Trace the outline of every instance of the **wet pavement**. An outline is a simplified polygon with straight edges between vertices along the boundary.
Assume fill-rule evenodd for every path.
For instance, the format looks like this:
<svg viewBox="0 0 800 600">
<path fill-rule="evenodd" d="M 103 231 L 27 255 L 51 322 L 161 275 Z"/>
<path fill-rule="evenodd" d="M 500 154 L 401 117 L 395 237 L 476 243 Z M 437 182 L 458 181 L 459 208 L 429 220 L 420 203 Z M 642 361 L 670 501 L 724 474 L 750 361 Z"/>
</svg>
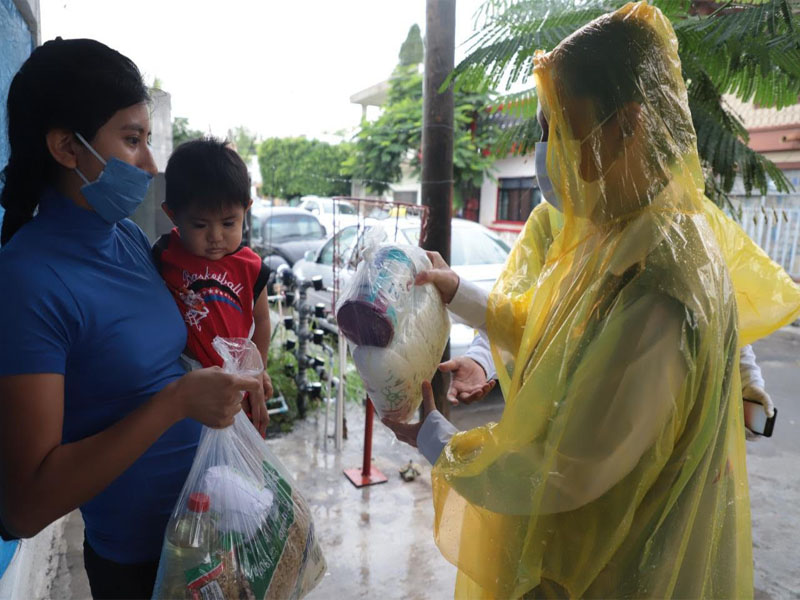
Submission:
<svg viewBox="0 0 800 600">
<path fill-rule="evenodd" d="M 432 536 L 433 510 L 429 467 L 423 457 L 414 450 L 393 440 L 391 433 L 375 419 L 373 464 L 389 478 L 388 483 L 357 489 L 342 475 L 345 468 L 361 467 L 365 413 L 359 404 L 347 403 L 346 412 L 349 437 L 340 453 L 334 450 L 334 439 L 325 435 L 325 409 L 314 412 L 290 433 L 267 441 L 296 479 L 314 514 L 316 528 L 328 562 L 328 573 L 308 598 L 452 599 L 456 570 L 441 557 Z M 748 444 L 748 465 L 752 509 L 756 599 L 800 598 L 800 562 L 796 543 L 800 536 L 800 431 L 800 329 L 786 328 L 754 346 L 771 395 L 779 411 L 774 437 Z M 73 513 L 67 524 L 67 548 L 53 591 L 55 600 L 87 597 L 88 589 L 82 567 L 80 517 Z M 503 399 L 496 394 L 479 404 L 455 409 L 450 417 L 459 428 L 466 429 L 500 417 Z M 398 473 L 411 460 L 420 467 L 421 475 L 411 482 L 403 482 Z M 333 434 L 332 408 L 328 434 Z"/>
<path fill-rule="evenodd" d="M 313 511 L 318 535 L 326 555 L 329 572 L 309 598 L 366 598 L 399 599 L 452 598 L 455 580 L 455 569 L 440 556 L 432 537 L 433 509 L 429 466 L 417 451 L 393 440 L 391 432 L 375 419 L 373 441 L 373 464 L 389 478 L 386 483 L 358 489 L 342 474 L 345 468 L 361 467 L 364 429 L 364 409 L 356 403 L 346 405 L 348 436 L 341 453 L 335 452 L 333 439 L 324 436 L 324 411 L 317 412 L 295 427 L 291 434 L 270 441 L 270 446 L 295 476 Z M 413 481 L 404 483 L 398 471 L 407 465 L 410 459 L 417 465 L 422 474 Z"/>
</svg>

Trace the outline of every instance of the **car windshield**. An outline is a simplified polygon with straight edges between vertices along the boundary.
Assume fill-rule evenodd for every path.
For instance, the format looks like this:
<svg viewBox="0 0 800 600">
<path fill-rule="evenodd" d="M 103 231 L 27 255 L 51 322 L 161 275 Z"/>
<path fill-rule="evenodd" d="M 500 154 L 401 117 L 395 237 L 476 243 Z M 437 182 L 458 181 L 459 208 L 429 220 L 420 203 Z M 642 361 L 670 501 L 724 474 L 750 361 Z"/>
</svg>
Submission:
<svg viewBox="0 0 800 600">
<path fill-rule="evenodd" d="M 292 240 L 315 240 L 325 238 L 325 230 L 314 216 L 307 216 L 300 214 L 287 214 L 285 215 L 275 215 L 268 218 L 265 223 L 263 229 L 263 237 L 266 243 L 278 243 Z"/>
<path fill-rule="evenodd" d="M 251 219 L 250 223 L 251 231 L 251 236 L 256 237 L 260 236 L 262 231 L 262 221 L 261 217 L 251 212 Z"/>
<path fill-rule="evenodd" d="M 477 228 L 469 227 L 453 227 L 451 241 L 451 266 L 460 266 L 504 263 L 510 249 L 505 243 L 498 239 Z M 419 244 L 420 231 L 416 228 L 408 228 L 403 231 L 413 244 Z"/>
</svg>

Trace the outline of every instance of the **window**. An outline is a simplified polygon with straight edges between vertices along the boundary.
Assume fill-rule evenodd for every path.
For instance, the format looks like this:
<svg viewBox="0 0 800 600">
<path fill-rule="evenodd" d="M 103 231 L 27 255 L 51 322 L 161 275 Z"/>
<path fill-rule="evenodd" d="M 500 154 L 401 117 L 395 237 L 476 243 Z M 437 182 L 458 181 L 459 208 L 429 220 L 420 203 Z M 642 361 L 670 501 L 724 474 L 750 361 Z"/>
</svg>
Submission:
<svg viewBox="0 0 800 600">
<path fill-rule="evenodd" d="M 451 266 L 483 265 L 490 264 L 501 264 L 505 262 L 510 249 L 503 242 L 488 235 L 482 231 L 469 228 L 459 228 L 453 227 L 451 238 Z"/>
<path fill-rule="evenodd" d="M 346 215 L 356 215 L 357 213 L 356 209 L 349 203 L 342 201 L 337 201 L 335 202 L 331 199 L 324 199 L 319 201 L 327 214 L 333 214 L 335 210 L 336 213 Z"/>
<path fill-rule="evenodd" d="M 535 178 L 499 178 L 498 192 L 497 221 L 506 221 L 525 222 L 533 208 L 541 202 L 541 195 L 538 187 L 534 184 Z"/>
<path fill-rule="evenodd" d="M 393 191 L 393 197 L 394 201 L 398 203 L 411 204 L 417 204 L 417 191 L 413 190 L 411 191 Z"/>
<path fill-rule="evenodd" d="M 500 264 L 504 263 L 510 251 L 509 247 L 501 240 L 490 235 L 476 227 L 457 227 L 453 226 L 451 230 L 451 266 L 481 265 L 488 264 Z M 409 243 L 416 246 L 419 242 L 420 232 L 418 228 L 407 228 L 402 230 Z"/>
<path fill-rule="evenodd" d="M 288 214 L 286 215 L 276 215 L 269 218 L 266 222 L 263 228 L 263 237 L 267 244 L 278 243 L 294 239 L 321 239 L 325 237 L 325 233 L 324 229 L 317 219 L 310 215 L 307 217 L 301 214 Z"/>
<path fill-rule="evenodd" d="M 339 256 L 345 259 L 339 262 L 340 265 L 344 263 L 354 246 L 357 238 L 357 227 L 350 227 L 341 231 L 339 235 Z M 332 239 L 327 242 L 320 255 L 318 262 L 322 264 L 329 265 L 333 265 L 334 249 L 334 240 Z"/>
<path fill-rule="evenodd" d="M 262 226 L 263 226 L 262 219 L 256 215 L 251 212 L 251 221 L 250 225 L 251 229 L 251 243 L 261 242 Z"/>
<path fill-rule="evenodd" d="M 356 208 L 349 204 L 340 201 L 337 205 L 337 209 L 340 214 L 351 215 L 357 215 Z"/>
<path fill-rule="evenodd" d="M 319 205 L 314 201 L 310 200 L 306 200 L 301 204 L 301 208 L 310 212 L 315 215 L 320 215 L 320 210 Z"/>
</svg>

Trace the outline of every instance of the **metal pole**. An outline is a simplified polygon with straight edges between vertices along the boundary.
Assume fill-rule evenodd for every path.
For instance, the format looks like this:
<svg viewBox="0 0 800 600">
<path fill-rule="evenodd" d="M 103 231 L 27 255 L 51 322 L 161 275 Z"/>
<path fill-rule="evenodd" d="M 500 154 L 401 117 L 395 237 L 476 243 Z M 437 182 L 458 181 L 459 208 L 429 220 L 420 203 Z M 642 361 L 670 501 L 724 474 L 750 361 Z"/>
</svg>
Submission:
<svg viewBox="0 0 800 600">
<path fill-rule="evenodd" d="M 424 103 L 422 141 L 422 166 L 421 199 L 423 204 L 429 207 L 426 237 L 422 245 L 425 249 L 438 251 L 446 261 L 450 260 L 450 230 L 452 210 L 453 180 L 453 140 L 454 104 L 452 87 L 439 94 L 439 89 L 454 67 L 455 27 L 455 0 L 426 0 L 426 39 L 424 85 L 423 92 Z M 447 383 L 438 370 L 432 382 L 437 407 L 445 416 L 449 416 L 449 404 L 446 399 Z M 449 344 L 445 350 L 442 360 L 449 359 Z"/>
<path fill-rule="evenodd" d="M 340 382 L 337 391 L 337 395 L 335 417 L 335 450 L 341 451 L 343 444 L 344 403 L 344 396 L 346 376 L 346 348 L 343 335 L 340 333 L 338 337 L 339 378 Z"/>
<path fill-rule="evenodd" d="M 365 477 L 369 477 L 371 470 L 372 448 L 372 439 L 374 416 L 374 407 L 371 401 L 371 399 L 367 398 L 366 403 L 365 433 L 364 442 L 364 448 L 361 475 Z"/>
<path fill-rule="evenodd" d="M 344 469 L 344 475 L 358 488 L 383 483 L 388 480 L 384 474 L 372 464 L 372 436 L 374 416 L 374 407 L 368 396 L 366 402 L 364 444 L 363 459 L 361 468 Z"/>
</svg>

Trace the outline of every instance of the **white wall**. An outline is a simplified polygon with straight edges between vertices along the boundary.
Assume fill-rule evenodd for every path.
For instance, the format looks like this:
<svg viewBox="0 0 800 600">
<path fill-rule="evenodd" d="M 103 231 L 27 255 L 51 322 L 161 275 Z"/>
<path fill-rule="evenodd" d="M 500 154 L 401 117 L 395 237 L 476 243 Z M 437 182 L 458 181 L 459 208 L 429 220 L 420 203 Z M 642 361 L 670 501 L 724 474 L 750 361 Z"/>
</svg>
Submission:
<svg viewBox="0 0 800 600">
<path fill-rule="evenodd" d="M 532 154 L 524 156 L 513 156 L 498 160 L 494 163 L 492 171 L 492 178 L 486 176 L 481 187 L 480 208 L 480 224 L 487 226 L 491 225 L 496 219 L 498 188 L 497 180 L 503 178 L 531 177 L 535 175 L 534 158 Z"/>
<path fill-rule="evenodd" d="M 400 181 L 390 186 L 392 198 L 396 191 L 405 192 L 416 192 L 416 202 L 417 204 L 421 203 L 421 184 L 419 174 L 415 175 L 409 164 L 409 158 L 401 164 L 402 177 Z"/>
</svg>

